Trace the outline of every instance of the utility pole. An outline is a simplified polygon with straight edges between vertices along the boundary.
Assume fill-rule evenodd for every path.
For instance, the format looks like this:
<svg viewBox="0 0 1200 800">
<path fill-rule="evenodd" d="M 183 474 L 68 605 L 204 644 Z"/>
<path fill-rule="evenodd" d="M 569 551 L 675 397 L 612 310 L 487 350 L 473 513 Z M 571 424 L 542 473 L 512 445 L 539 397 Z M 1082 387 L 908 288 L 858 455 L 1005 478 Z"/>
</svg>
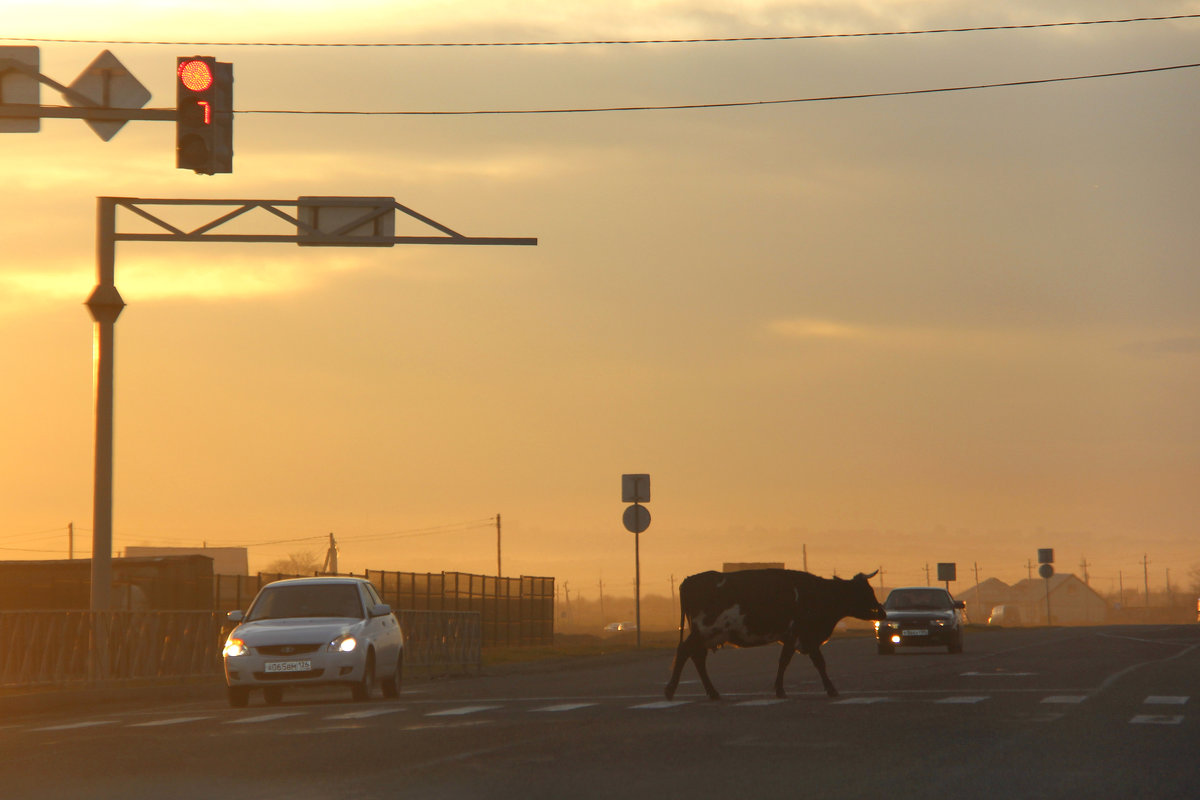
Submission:
<svg viewBox="0 0 1200 800">
<path fill-rule="evenodd" d="M 1081 558 L 1080 568 L 1083 574 L 1085 585 L 1090 587 L 1090 583 L 1088 569 L 1090 565 L 1085 556 Z"/>
<path fill-rule="evenodd" d="M 322 569 L 322 573 L 335 575 L 338 574 L 338 551 L 333 532 L 329 533 L 329 544 Z"/>
<path fill-rule="evenodd" d="M 1028 579 L 1032 580 L 1032 560 L 1027 558 L 1027 567 Z"/>
<path fill-rule="evenodd" d="M 806 544 L 802 544 L 802 567 L 803 571 L 808 572 L 807 549 Z"/>
<path fill-rule="evenodd" d="M 879 581 L 879 588 L 882 593 L 884 586 L 884 568 L 880 565 L 878 569 Z"/>
<path fill-rule="evenodd" d="M 673 574 L 671 574 L 669 580 L 670 585 L 671 589 L 672 606 L 675 601 L 675 579 Z"/>
<path fill-rule="evenodd" d="M 74 560 L 74 535 L 73 522 L 68 523 L 68 550 L 69 560 Z"/>
<path fill-rule="evenodd" d="M 1148 608 L 1150 602 L 1149 598 L 1148 579 L 1148 554 L 1144 554 L 1143 562 L 1144 574 L 1145 604 Z"/>
<path fill-rule="evenodd" d="M 599 581 L 600 611 L 601 612 L 602 624 L 607 624 L 607 619 L 604 608 L 604 586 L 602 576 Z"/>
<path fill-rule="evenodd" d="M 1120 603 L 1124 607 L 1123 581 L 1123 571 L 1119 570 L 1118 576 L 1119 584 Z"/>
<path fill-rule="evenodd" d="M 926 576 L 926 585 L 931 587 L 931 577 L 930 568 L 927 562 L 924 567 L 925 572 Z"/>
<path fill-rule="evenodd" d="M 496 519 L 497 551 L 497 577 L 499 577 L 503 574 L 501 564 L 501 514 L 497 512 Z"/>
</svg>

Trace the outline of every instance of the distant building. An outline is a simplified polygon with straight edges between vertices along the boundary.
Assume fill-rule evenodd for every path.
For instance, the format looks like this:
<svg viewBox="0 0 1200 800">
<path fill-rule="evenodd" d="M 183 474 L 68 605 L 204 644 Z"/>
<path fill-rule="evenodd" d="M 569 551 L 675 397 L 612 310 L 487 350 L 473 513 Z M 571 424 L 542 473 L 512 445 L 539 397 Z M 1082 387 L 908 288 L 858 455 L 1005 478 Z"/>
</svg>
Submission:
<svg viewBox="0 0 1200 800">
<path fill-rule="evenodd" d="M 125 557 L 134 558 L 200 555 L 212 558 L 214 575 L 249 575 L 248 564 L 248 549 L 244 547 L 201 547 L 197 548 L 177 547 L 125 547 Z"/>
<path fill-rule="evenodd" d="M 1012 586 L 992 578 L 955 595 L 956 599 L 966 602 L 968 618 L 974 623 L 985 624 L 993 608 L 1001 605 L 1016 607 L 1023 625 L 1047 625 L 1047 593 L 1049 591 L 1050 623 L 1056 625 L 1076 625 L 1103 624 L 1109 621 L 1110 608 L 1103 598 L 1072 574 L 1057 574 L 1049 579 L 1035 578 L 1023 580 Z"/>
</svg>

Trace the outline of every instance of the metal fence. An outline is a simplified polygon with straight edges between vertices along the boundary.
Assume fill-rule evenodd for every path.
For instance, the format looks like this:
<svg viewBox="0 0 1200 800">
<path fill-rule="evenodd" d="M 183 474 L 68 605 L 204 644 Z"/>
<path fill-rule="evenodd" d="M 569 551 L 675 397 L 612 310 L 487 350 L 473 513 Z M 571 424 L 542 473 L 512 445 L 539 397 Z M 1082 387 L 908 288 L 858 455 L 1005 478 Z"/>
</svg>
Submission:
<svg viewBox="0 0 1200 800">
<path fill-rule="evenodd" d="M 221 649 L 229 628 L 225 613 L 176 611 L 161 612 L 11 611 L 0 613 L 0 686 L 36 686 L 107 682 L 130 682 L 170 678 L 222 676 Z M 401 611 L 397 612 L 405 635 L 405 671 L 434 675 L 479 669 L 482 663 L 480 614 L 473 612 Z"/>
<path fill-rule="evenodd" d="M 553 644 L 555 589 L 554 578 L 527 576 L 508 578 L 456 572 L 425 573 L 367 570 L 364 576 L 372 582 L 385 602 L 398 612 L 417 611 L 475 611 L 481 616 L 482 646 L 521 646 Z M 262 573 L 251 576 L 213 575 L 214 608 L 221 610 L 245 609 L 261 586 L 279 579 L 298 576 Z"/>
</svg>

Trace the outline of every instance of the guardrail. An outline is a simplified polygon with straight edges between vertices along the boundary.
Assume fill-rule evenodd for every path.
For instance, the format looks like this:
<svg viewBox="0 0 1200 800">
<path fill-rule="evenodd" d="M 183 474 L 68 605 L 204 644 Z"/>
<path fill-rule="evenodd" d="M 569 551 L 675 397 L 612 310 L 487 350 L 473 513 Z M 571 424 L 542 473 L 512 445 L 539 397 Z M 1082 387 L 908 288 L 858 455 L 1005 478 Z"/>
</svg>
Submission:
<svg viewBox="0 0 1200 800">
<path fill-rule="evenodd" d="M 0 687 L 50 686 L 105 682 L 131 682 L 170 678 L 220 676 L 224 673 L 220 653 L 229 628 L 225 613 L 205 611 L 122 611 L 102 612 L 74 611 L 0 611 Z M 416 671 L 436 675 L 481 668 L 481 616 L 476 612 L 401 611 L 397 612 L 405 635 L 405 673 Z"/>
</svg>

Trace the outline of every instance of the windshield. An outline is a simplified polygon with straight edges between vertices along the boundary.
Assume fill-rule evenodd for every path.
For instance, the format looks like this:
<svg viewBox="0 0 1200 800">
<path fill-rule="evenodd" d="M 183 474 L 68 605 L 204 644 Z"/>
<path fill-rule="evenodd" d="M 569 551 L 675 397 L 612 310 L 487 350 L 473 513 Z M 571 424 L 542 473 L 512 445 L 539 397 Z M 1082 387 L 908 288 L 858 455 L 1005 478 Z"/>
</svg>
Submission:
<svg viewBox="0 0 1200 800">
<path fill-rule="evenodd" d="M 944 591 L 933 589 L 918 589 L 914 590 L 896 590 L 891 593 L 884 605 L 885 609 L 895 611 L 918 610 L 948 610 L 953 608 L 949 595 Z"/>
<path fill-rule="evenodd" d="M 271 585 L 263 589 L 250 610 L 246 620 L 313 617 L 363 618 L 363 610 L 357 586 L 349 584 Z"/>
</svg>

